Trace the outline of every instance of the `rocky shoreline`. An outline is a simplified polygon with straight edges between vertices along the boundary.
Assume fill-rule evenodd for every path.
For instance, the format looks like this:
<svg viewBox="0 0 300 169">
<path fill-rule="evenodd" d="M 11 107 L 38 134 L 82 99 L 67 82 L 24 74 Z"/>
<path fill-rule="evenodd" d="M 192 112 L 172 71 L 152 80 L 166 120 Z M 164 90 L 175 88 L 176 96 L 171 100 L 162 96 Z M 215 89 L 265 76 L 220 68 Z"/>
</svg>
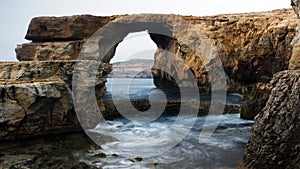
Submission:
<svg viewBox="0 0 300 169">
<path fill-rule="evenodd" d="M 75 151 L 88 151 L 93 148 L 100 148 L 92 142 L 83 132 L 75 132 L 71 133 L 66 133 L 58 135 L 57 134 L 40 137 L 31 137 L 31 139 L 25 139 L 13 141 L 0 141 L 0 169 L 37 169 L 44 168 L 55 169 L 59 168 L 80 169 L 96 169 L 96 167 L 90 166 L 83 162 L 79 162 L 81 161 L 73 155 Z"/>
</svg>

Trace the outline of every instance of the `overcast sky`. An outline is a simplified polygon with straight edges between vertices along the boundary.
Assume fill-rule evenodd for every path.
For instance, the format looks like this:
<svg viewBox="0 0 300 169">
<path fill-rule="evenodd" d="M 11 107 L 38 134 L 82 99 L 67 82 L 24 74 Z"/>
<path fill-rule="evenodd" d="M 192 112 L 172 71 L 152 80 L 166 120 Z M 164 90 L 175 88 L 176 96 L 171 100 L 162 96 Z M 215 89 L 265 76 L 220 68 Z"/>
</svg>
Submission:
<svg viewBox="0 0 300 169">
<path fill-rule="evenodd" d="M 24 38 L 31 18 L 38 16 L 59 16 L 79 14 L 108 15 L 125 14 L 154 13 L 192 15 L 200 16 L 207 15 L 212 15 L 224 13 L 237 13 L 257 11 L 263 11 L 290 7 L 290 0 L 226 0 L 87 0 L 83 1 L 75 0 L 7 0 L 1 2 L 0 9 L 1 14 L 0 19 L 1 26 L 0 27 L 0 61 L 9 60 L 16 60 L 14 49 L 16 45 L 26 42 Z M 149 41 L 149 37 L 139 35 L 131 38 L 131 44 L 135 44 L 136 48 L 153 48 L 153 43 Z"/>
</svg>

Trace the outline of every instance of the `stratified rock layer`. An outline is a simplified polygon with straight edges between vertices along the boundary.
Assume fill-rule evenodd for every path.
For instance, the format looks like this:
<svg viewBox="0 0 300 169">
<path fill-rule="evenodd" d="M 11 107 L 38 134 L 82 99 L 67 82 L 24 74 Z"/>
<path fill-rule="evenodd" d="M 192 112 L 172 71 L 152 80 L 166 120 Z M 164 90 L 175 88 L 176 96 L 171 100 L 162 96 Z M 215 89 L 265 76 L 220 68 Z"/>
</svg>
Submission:
<svg viewBox="0 0 300 169">
<path fill-rule="evenodd" d="M 263 169 L 267 168 L 288 169 L 296 169 L 300 167 L 300 113 L 300 70 L 297 71 L 285 71 L 277 73 L 274 77 L 271 83 L 272 87 L 272 91 L 266 106 L 262 111 L 255 119 L 254 129 L 248 143 L 243 163 L 239 168 Z"/>
<path fill-rule="evenodd" d="M 0 139 L 10 139 L 26 137 L 26 136 L 41 135 L 60 132 L 73 131 L 81 128 L 76 115 L 73 104 L 72 79 L 74 69 L 81 64 L 91 64 L 88 62 L 64 61 L 48 61 L 44 62 L 31 62 L 9 63 L 1 63 L 0 66 L 0 133 Z M 105 88 L 106 76 L 111 70 L 111 65 L 107 64 L 101 64 L 98 69 L 98 77 L 94 84 L 96 95 L 102 95 Z M 86 72 L 87 76 L 90 72 Z"/>
<path fill-rule="evenodd" d="M 15 49 L 16 53 L 18 59 L 22 61 L 35 61 L 56 60 L 76 60 L 85 42 L 85 40 L 77 40 L 77 41 L 55 42 L 34 42 L 21 45 L 20 45 Z"/>
<path fill-rule="evenodd" d="M 30 24 L 25 38 L 28 40 L 31 40 L 35 42 L 63 41 L 67 41 L 83 39 L 90 37 L 94 33 L 101 27 L 108 23 L 111 20 L 115 19 L 115 16 L 110 16 L 106 17 L 87 15 L 76 15 L 71 17 L 65 16 L 67 17 L 41 17 L 33 18 Z"/>
</svg>

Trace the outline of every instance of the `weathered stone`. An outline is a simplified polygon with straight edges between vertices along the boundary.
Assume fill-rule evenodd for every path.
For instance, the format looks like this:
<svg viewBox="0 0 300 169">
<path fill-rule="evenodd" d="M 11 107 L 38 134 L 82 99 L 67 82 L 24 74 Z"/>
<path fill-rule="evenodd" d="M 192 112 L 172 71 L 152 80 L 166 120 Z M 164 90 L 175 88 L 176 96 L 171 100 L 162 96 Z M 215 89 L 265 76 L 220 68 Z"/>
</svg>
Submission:
<svg viewBox="0 0 300 169">
<path fill-rule="evenodd" d="M 272 90 L 270 97 L 265 108 L 256 117 L 253 131 L 248 143 L 244 159 L 239 168 L 260 169 L 267 168 L 290 169 L 294 169 L 299 168 L 300 164 L 300 113 L 299 115 L 300 109 L 300 71 L 284 71 L 276 74 L 271 82 Z"/>
<path fill-rule="evenodd" d="M 120 105 L 124 107 L 122 110 L 125 112 L 127 105 L 128 101 L 126 100 L 103 100 L 102 99 L 101 104 L 103 106 L 102 113 L 105 114 L 108 119 L 112 119 L 116 117 L 117 116 L 121 116 L 121 115 L 118 111 L 115 105 L 116 104 Z M 133 99 L 131 100 L 130 100 L 133 106 L 138 110 L 144 112 L 142 111 L 147 111 L 151 106 L 152 105 L 164 105 L 165 103 L 164 101 L 154 100 L 151 101 L 151 105 L 148 99 Z M 180 111 L 180 107 L 182 103 L 182 101 L 178 100 L 174 99 L 176 100 L 168 100 L 168 101 L 164 110 L 161 115 L 177 115 Z M 203 116 L 208 114 L 210 109 L 211 103 L 210 101 L 200 101 L 200 108 L 194 106 L 194 103 L 192 99 L 190 102 L 185 102 L 185 104 L 189 105 L 191 110 L 198 111 L 198 116 Z M 241 108 L 239 105 L 225 104 L 223 114 L 237 114 L 241 112 Z M 131 111 L 126 111 L 129 112 Z"/>
<path fill-rule="evenodd" d="M 293 47 L 293 51 L 292 56 L 290 60 L 289 67 L 290 70 L 296 70 L 300 69 L 300 23 L 299 23 L 300 21 L 298 21 L 298 25 L 296 29 L 297 31 L 295 38 L 294 38 L 292 43 Z M 294 10 L 298 17 L 299 19 L 300 11 L 300 1 L 298 0 L 292 0 L 292 2 L 291 4 Z"/>
<path fill-rule="evenodd" d="M 89 79 L 92 74 L 89 70 L 83 70 L 84 67 L 90 67 L 94 69 L 92 65 L 96 62 L 87 61 L 83 62 L 73 61 L 46 61 L 44 62 L 27 62 L 5 63 L 0 64 L 0 126 L 2 126 L 0 130 L 0 139 L 10 139 L 26 137 L 26 136 L 41 135 L 52 133 L 68 132 L 81 129 L 80 125 L 77 119 L 73 104 L 73 92 L 72 79 L 76 65 L 81 70 L 81 73 L 85 73 L 85 78 Z M 90 85 L 95 88 L 95 97 L 100 95 L 104 92 L 105 88 L 106 77 L 111 70 L 111 65 L 103 63 L 98 66 L 98 76 L 96 76 L 94 83 Z"/>
<path fill-rule="evenodd" d="M 210 17 L 184 17 L 189 21 L 195 24 L 196 27 L 199 27 L 199 31 L 206 35 L 216 47 L 226 73 L 229 77 L 230 81 L 248 83 L 266 82 L 270 81 L 274 73 L 282 70 L 286 70 L 288 66 L 292 51 L 292 47 L 290 44 L 294 36 L 297 18 L 293 11 L 289 9 L 277 10 L 270 12 L 255 13 L 234 15 L 221 15 Z M 162 49 L 170 51 L 180 57 L 193 71 L 200 84 L 206 84 L 210 81 L 207 72 L 207 63 L 194 54 L 193 51 L 185 47 L 178 41 L 166 38 L 157 38 L 154 42 L 158 44 L 159 49 L 156 54 L 156 65 L 174 65 L 164 62 L 158 57 Z M 161 77 L 169 77 L 156 70 L 154 77 L 157 80 L 157 84 L 163 86 L 167 79 Z M 189 36 L 185 31 L 181 31 L 185 33 L 177 36 Z M 168 42 L 168 45 L 163 44 Z"/>
<path fill-rule="evenodd" d="M 201 17 L 170 15 L 131 15 L 104 17 L 99 17 L 87 15 L 64 17 L 44 17 L 34 18 L 29 26 L 26 38 L 34 41 L 30 43 L 18 46 L 16 50 L 17 56 L 20 61 L 31 60 L 37 61 L 46 60 L 72 60 L 77 59 L 80 51 L 85 60 L 94 60 L 100 56 L 104 62 L 108 63 L 115 54 L 116 47 L 125 37 L 128 33 L 148 30 L 151 38 L 157 45 L 158 49 L 155 55 L 155 63 L 152 72 L 156 87 L 167 88 L 174 86 L 175 82 L 172 77 L 178 77 L 182 82 L 186 82 L 190 77 L 180 73 L 191 70 L 197 81 L 206 91 L 210 90 L 210 79 L 208 72 L 219 73 L 217 67 L 223 66 L 228 79 L 227 80 L 229 88 L 233 89 L 236 83 L 256 86 L 258 82 L 267 84 L 276 72 L 287 69 L 292 53 L 292 47 L 290 44 L 295 34 L 295 30 L 297 18 L 292 9 L 283 9 L 266 12 L 243 14 L 233 14 L 219 15 L 208 17 Z M 177 55 L 182 62 L 187 65 L 184 71 L 177 71 L 173 69 L 179 64 L 170 59 L 166 59 L 163 52 L 166 50 Z M 248 118 L 254 117 L 261 109 L 264 105 L 266 99 L 257 100 L 258 98 L 254 101 L 250 100 L 257 111 L 249 111 L 249 106 L 243 109 Z M 101 35 L 97 36 L 94 46 L 84 46 L 87 38 L 104 25 L 106 26 L 102 31 Z M 209 50 L 205 50 L 206 46 L 208 42 L 216 48 L 217 54 L 212 57 Z M 200 50 L 205 51 L 198 57 L 193 50 L 187 47 L 191 45 L 198 46 Z M 160 66 L 172 71 L 168 73 L 158 69 Z M 236 88 L 234 92 L 242 91 L 245 87 L 238 85 L 242 88 Z M 196 34 L 201 34 L 201 39 L 195 41 Z M 215 65 L 219 56 L 222 62 Z M 270 91 L 258 91 L 266 95 Z M 255 96 L 256 90 L 254 93 L 250 93 L 251 97 Z M 164 35 L 157 33 L 162 31 Z M 182 67 L 176 69 L 182 69 Z"/>
<path fill-rule="evenodd" d="M 31 40 L 35 42 L 56 41 L 60 41 L 81 40 L 90 37 L 94 33 L 101 27 L 106 24 L 110 21 L 116 18 L 115 16 L 108 17 L 104 17 L 88 15 L 76 15 L 71 17 L 41 17 L 33 18 L 31 21 L 25 38 L 28 40 Z"/>
<path fill-rule="evenodd" d="M 17 59 L 21 61 L 36 61 L 57 60 L 76 60 L 85 42 L 85 40 L 78 40 L 78 41 L 56 42 L 38 42 L 28 43 L 20 45 L 15 49 L 16 53 Z"/>
<path fill-rule="evenodd" d="M 254 118 L 265 106 L 270 94 L 270 85 L 268 84 L 262 83 L 258 83 L 254 86 L 255 85 L 244 85 L 244 87 L 242 89 L 243 99 L 249 101 L 246 103 L 241 105 L 241 118 L 250 120 L 254 120 Z M 241 87 L 236 87 L 239 88 Z"/>
<path fill-rule="evenodd" d="M 62 82 L 52 82 L 41 82 L 4 85 L 0 85 L 1 95 L 0 112 L 2 118 L 0 122 L 1 126 L 1 133 L 0 138 L 8 138 L 29 136 L 50 133 L 48 132 L 60 130 L 66 131 L 69 130 L 74 130 L 80 127 L 76 118 L 76 114 L 73 113 L 72 93 L 68 87 Z"/>
</svg>

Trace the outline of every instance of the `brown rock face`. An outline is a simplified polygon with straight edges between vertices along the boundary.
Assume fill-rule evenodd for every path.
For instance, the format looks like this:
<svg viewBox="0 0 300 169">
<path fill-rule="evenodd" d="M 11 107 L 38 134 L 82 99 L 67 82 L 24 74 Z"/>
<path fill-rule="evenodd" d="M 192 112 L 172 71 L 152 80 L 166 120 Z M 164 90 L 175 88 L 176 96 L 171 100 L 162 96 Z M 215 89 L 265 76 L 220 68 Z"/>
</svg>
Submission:
<svg viewBox="0 0 300 169">
<path fill-rule="evenodd" d="M 85 44 L 85 40 L 77 40 L 77 41 L 55 42 L 34 42 L 21 45 L 20 45 L 15 49 L 16 53 L 18 59 L 22 61 L 36 61 L 57 60 L 77 60 L 77 56 L 78 56 L 81 50 L 83 45 Z"/>
<path fill-rule="evenodd" d="M 86 64 L 87 62 L 79 63 L 75 61 L 49 61 L 45 62 L 31 62 L 9 63 L 4 63 L 0 64 L 0 118 L 0 139 L 10 139 L 19 138 L 36 135 L 42 135 L 54 132 L 53 133 L 77 130 L 81 128 L 74 110 L 73 102 L 72 79 L 74 68 L 77 64 Z M 102 95 L 107 74 L 111 71 L 111 66 L 108 64 L 101 64 L 98 70 L 99 76 L 95 82 L 96 95 Z"/>
<path fill-rule="evenodd" d="M 299 132 L 300 128 L 300 104 L 299 106 L 300 98 L 300 70 L 290 70 L 288 71 L 283 71 L 276 74 L 271 81 L 272 89 L 268 102 L 261 112 L 255 117 L 255 121 L 254 128 L 249 140 L 243 160 L 238 167 L 241 169 L 260 169 L 267 168 L 290 169 L 298 169 L 300 166 L 300 136 Z M 293 54 L 289 65 L 289 69 L 299 69 L 299 25 L 298 23 L 297 32 L 295 38 L 293 41 Z M 292 0 L 292 5 L 299 18 L 299 12 L 300 0 Z"/>
<path fill-rule="evenodd" d="M 234 15 L 220 15 L 212 17 L 186 17 L 184 18 L 198 27 L 200 32 L 202 32 L 209 38 L 211 42 L 216 48 L 230 82 L 254 83 L 261 82 L 265 83 L 271 80 L 273 74 L 279 71 L 287 69 L 292 52 L 292 48 L 290 44 L 294 36 L 297 18 L 292 10 L 284 9 L 286 10 L 276 10 L 271 12 Z M 152 37 L 160 49 L 168 50 L 177 55 L 189 65 L 193 71 L 200 84 L 206 84 L 210 81 L 207 72 L 207 64 L 197 56 L 189 49 L 183 46 L 179 40 L 174 40 L 166 38 L 157 38 L 158 40 Z M 155 63 L 167 65 L 169 63 L 164 63 L 158 58 Z M 164 78 L 160 78 L 161 73 L 157 71 L 157 81 Z M 161 50 L 157 50 L 156 57 L 159 55 Z M 190 36 L 184 33 L 178 36 Z M 163 85 L 164 81 L 157 83 Z"/>
<path fill-rule="evenodd" d="M 255 119 L 254 129 L 248 143 L 243 162 L 240 168 L 262 169 L 263 168 L 293 169 L 299 168 L 300 164 L 300 132 L 299 134 L 300 126 L 300 104 L 299 106 L 300 98 L 300 71 L 283 71 L 275 75 L 271 83 L 272 87 L 272 91 L 266 106 L 262 111 Z"/>
<path fill-rule="evenodd" d="M 75 40 L 79 40 L 90 37 L 97 30 L 101 27 L 106 24 L 111 20 L 115 19 L 115 16 L 108 17 L 104 17 L 88 15 L 78 15 L 70 17 L 41 17 L 33 18 L 30 23 L 25 39 L 30 40 L 34 42 L 65 41 Z"/>
<path fill-rule="evenodd" d="M 300 69 L 300 25 L 298 20 L 297 32 L 295 37 L 292 43 L 293 45 L 293 52 L 292 56 L 290 60 L 289 67 L 290 70 L 295 70 Z M 294 10 L 298 17 L 299 19 L 300 11 L 300 2 L 297 0 L 292 0 L 292 5 Z"/>
</svg>

